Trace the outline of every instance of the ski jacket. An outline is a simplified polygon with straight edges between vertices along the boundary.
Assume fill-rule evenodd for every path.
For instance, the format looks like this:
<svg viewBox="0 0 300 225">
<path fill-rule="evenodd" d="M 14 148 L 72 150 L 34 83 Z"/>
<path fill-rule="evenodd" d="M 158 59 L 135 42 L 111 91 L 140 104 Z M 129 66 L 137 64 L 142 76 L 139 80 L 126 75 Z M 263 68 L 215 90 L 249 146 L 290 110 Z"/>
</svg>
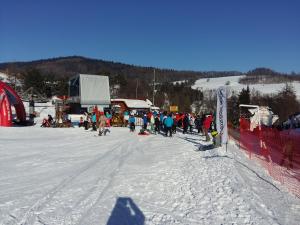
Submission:
<svg viewBox="0 0 300 225">
<path fill-rule="evenodd" d="M 129 123 L 135 123 L 135 117 L 130 117 L 129 119 Z"/>
<path fill-rule="evenodd" d="M 96 114 L 93 114 L 92 117 L 92 121 L 93 123 L 97 121 Z"/>
<path fill-rule="evenodd" d="M 107 119 L 104 115 L 101 115 L 99 119 L 99 127 L 105 127 Z"/>
<path fill-rule="evenodd" d="M 112 115 L 111 114 L 107 112 L 106 115 L 107 119 L 111 119 L 112 117 Z"/>
<path fill-rule="evenodd" d="M 144 116 L 143 119 L 143 124 L 147 124 L 148 121 L 147 116 Z"/>
<path fill-rule="evenodd" d="M 153 114 L 150 119 L 150 123 L 153 124 L 154 124 L 155 120 Z"/>
<path fill-rule="evenodd" d="M 185 115 L 183 119 L 183 123 L 184 127 L 188 127 L 189 123 L 189 119 L 187 115 Z"/>
<path fill-rule="evenodd" d="M 158 117 L 155 117 L 155 126 L 159 127 L 160 123 L 160 121 Z"/>
<path fill-rule="evenodd" d="M 213 120 L 212 116 L 210 115 L 208 115 L 205 119 L 203 123 L 204 127 L 207 129 L 209 129 L 211 125 L 211 123 Z"/>
<path fill-rule="evenodd" d="M 169 115 L 164 121 L 165 126 L 168 127 L 172 127 L 173 124 L 173 120 Z"/>
<path fill-rule="evenodd" d="M 160 121 L 163 121 L 164 116 L 161 112 L 160 117 Z"/>
</svg>

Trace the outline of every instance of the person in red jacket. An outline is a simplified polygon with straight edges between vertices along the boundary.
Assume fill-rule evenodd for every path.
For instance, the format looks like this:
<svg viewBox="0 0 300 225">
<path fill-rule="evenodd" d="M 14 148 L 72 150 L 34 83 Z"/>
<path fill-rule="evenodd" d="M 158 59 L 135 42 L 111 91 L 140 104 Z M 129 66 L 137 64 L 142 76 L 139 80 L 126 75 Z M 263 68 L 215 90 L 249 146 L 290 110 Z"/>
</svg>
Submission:
<svg viewBox="0 0 300 225">
<path fill-rule="evenodd" d="M 210 141 L 210 136 L 208 135 L 208 131 L 211 125 L 211 123 L 213 120 L 213 119 L 212 115 L 207 115 L 204 120 L 203 124 L 204 132 L 206 137 L 206 141 Z"/>
</svg>

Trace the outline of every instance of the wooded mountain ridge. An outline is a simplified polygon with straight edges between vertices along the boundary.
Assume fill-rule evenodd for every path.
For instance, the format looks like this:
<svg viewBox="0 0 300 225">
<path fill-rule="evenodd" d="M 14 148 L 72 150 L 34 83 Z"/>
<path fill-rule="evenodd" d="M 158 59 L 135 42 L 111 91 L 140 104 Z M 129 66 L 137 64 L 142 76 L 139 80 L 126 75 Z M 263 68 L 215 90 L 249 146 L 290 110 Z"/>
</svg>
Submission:
<svg viewBox="0 0 300 225">
<path fill-rule="evenodd" d="M 93 59 L 80 56 L 70 56 L 68 57 L 62 57 L 47 59 L 25 62 L 18 62 L 0 63 L 0 70 L 11 74 L 18 73 L 23 74 L 32 69 L 39 70 L 42 75 L 52 75 L 58 78 L 69 78 L 79 73 L 88 74 L 99 74 L 111 76 L 119 75 L 127 77 L 125 78 L 143 79 L 146 81 L 153 81 L 153 75 L 154 67 L 147 67 L 132 65 L 110 61 L 106 61 L 97 59 Z M 167 82 L 183 80 L 195 80 L 200 78 L 229 76 L 242 74 L 238 71 L 209 71 L 205 72 L 191 71 L 181 71 L 170 69 L 163 69 L 155 68 L 156 74 L 157 82 Z"/>
</svg>

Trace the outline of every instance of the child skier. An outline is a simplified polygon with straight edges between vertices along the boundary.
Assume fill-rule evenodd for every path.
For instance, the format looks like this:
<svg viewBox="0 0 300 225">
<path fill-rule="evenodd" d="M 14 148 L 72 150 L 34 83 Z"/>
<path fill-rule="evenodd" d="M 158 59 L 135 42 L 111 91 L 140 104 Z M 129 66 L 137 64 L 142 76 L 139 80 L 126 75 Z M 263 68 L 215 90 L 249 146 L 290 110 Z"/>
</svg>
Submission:
<svg viewBox="0 0 300 225">
<path fill-rule="evenodd" d="M 129 120 L 130 132 L 134 132 L 135 130 L 135 117 L 132 115 L 131 114 Z"/>
<path fill-rule="evenodd" d="M 105 127 L 106 125 L 107 119 L 103 112 L 100 112 L 99 123 L 99 136 L 102 136 L 102 134 L 106 135 L 106 131 Z"/>
<path fill-rule="evenodd" d="M 165 128 L 166 138 L 168 135 L 168 133 L 170 133 L 170 137 L 172 137 L 172 133 L 173 119 L 171 113 L 164 121 Z"/>
</svg>

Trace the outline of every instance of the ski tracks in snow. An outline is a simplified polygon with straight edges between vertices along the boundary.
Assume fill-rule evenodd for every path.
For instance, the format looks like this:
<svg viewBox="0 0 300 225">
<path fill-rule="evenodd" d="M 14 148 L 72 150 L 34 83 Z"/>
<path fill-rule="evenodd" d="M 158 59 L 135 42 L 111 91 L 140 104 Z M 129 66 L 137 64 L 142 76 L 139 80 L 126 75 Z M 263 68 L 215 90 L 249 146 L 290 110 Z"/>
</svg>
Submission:
<svg viewBox="0 0 300 225">
<path fill-rule="evenodd" d="M 18 224 L 24 225 L 31 224 L 35 224 L 36 222 L 44 224 L 75 224 L 77 220 L 82 218 L 86 212 L 82 212 L 93 206 L 93 201 L 103 194 L 109 185 L 114 172 L 119 169 L 121 162 L 114 158 L 117 155 L 122 155 L 122 151 L 124 151 L 122 143 L 125 140 L 121 140 L 112 146 L 103 154 L 101 154 L 93 160 L 86 162 L 86 164 L 78 169 L 75 169 L 76 172 L 66 178 L 54 188 L 51 190 L 44 196 L 33 204 L 25 214 Z M 93 178 L 94 180 L 89 177 L 94 174 L 98 174 L 98 176 Z M 115 168 L 112 168 L 112 165 L 115 165 L 115 162 L 119 162 Z M 78 184 L 86 185 L 86 187 L 78 187 Z M 69 201 L 72 199 L 77 199 L 80 197 L 78 201 Z M 101 176 L 102 172 L 105 176 Z M 94 172 L 91 170 L 97 170 Z M 85 183 L 83 182 L 89 180 Z"/>
<path fill-rule="evenodd" d="M 172 139 L 159 135 L 139 136 L 121 128 L 115 128 L 108 137 L 92 137 L 90 132 L 82 133 L 82 130 L 69 130 L 62 140 L 52 146 L 52 141 L 48 141 L 47 151 L 40 149 L 41 142 L 31 149 L 22 150 L 27 164 L 19 164 L 23 167 L 35 161 L 31 160 L 29 156 L 33 155 L 43 162 L 48 163 L 43 169 L 42 175 L 49 174 L 50 181 L 44 179 L 35 179 L 35 167 L 24 167 L 30 169 L 28 173 L 19 183 L 25 185 L 20 190 L 25 190 L 27 196 L 14 201 L 21 204 L 19 211 L 12 200 L 11 207 L 7 192 L 20 191 L 15 186 L 6 185 L 10 189 L 6 192 L 2 192 L 7 202 L 1 206 L 6 215 L 5 220 L 6 224 L 35 225 L 45 224 L 50 225 L 89 225 L 106 224 L 119 197 L 131 198 L 145 217 L 145 224 L 150 225 L 162 224 L 166 225 L 181 224 L 195 225 L 200 224 L 267 224 L 279 224 L 296 225 L 299 217 L 296 212 L 300 210 L 298 201 L 290 201 L 289 195 L 276 188 L 272 180 L 260 173 L 256 172 L 247 160 L 242 159 L 232 146 L 227 154 L 221 149 L 214 149 L 206 151 L 195 151 L 201 141 L 201 137 L 197 135 L 187 135 L 177 134 Z M 55 130 L 46 130 L 42 131 L 50 135 L 50 140 L 55 140 L 58 136 Z M 7 159 L 13 162 L 19 155 L 10 153 L 9 148 L 6 153 Z M 11 178 L 19 175 L 12 173 L 7 176 L 10 182 Z M 281 212 L 279 206 L 294 213 Z M 46 187 L 43 194 L 38 189 Z M 10 148 L 14 150 L 14 144 L 10 143 Z M 82 140 L 77 140 L 78 136 L 83 136 Z M 62 156 L 52 156 L 61 152 Z M 32 132 L 41 132 L 38 128 Z M 41 138 L 45 134 L 37 133 Z M 63 147 L 56 150 L 57 145 Z M 53 165 L 61 166 L 56 169 Z M 59 164 L 65 160 L 65 164 Z M 26 191 L 32 187 L 32 191 Z"/>
</svg>

